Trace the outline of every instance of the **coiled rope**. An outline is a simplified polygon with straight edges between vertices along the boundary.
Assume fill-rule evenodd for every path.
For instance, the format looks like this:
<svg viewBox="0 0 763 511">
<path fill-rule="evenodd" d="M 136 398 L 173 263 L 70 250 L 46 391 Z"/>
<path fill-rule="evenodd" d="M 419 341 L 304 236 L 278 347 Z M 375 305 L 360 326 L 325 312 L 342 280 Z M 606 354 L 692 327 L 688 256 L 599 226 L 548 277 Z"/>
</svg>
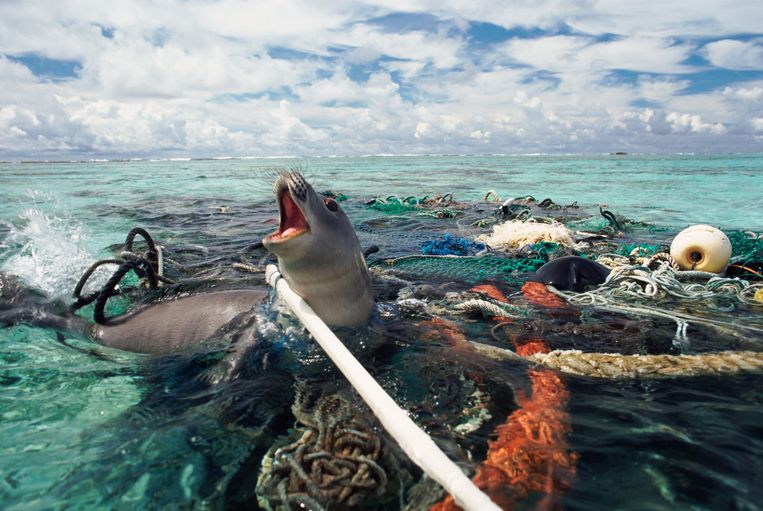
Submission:
<svg viewBox="0 0 763 511">
<path fill-rule="evenodd" d="M 763 287 L 762 283 L 752 284 L 748 281 L 736 278 L 727 278 L 704 272 L 687 272 L 675 271 L 668 261 L 664 261 L 655 271 L 642 265 L 622 266 L 614 268 L 603 284 L 593 290 L 581 293 L 559 292 L 571 305 L 612 305 L 615 298 L 635 298 L 641 301 L 646 299 L 670 297 L 678 299 L 692 301 L 711 300 L 719 298 L 731 299 L 750 305 L 759 305 L 754 294 Z M 685 284 L 680 281 L 692 278 L 703 278 L 710 277 L 704 284 L 698 283 Z M 724 311 L 733 310 L 733 302 L 729 307 L 716 307 Z"/>
<path fill-rule="evenodd" d="M 382 461 L 383 447 L 379 434 L 360 417 L 356 409 L 340 394 L 322 395 L 312 409 L 306 407 L 304 393 L 298 393 L 297 399 L 291 408 L 299 423 L 290 437 L 297 439 L 285 446 L 271 449 L 263 459 L 263 470 L 257 484 L 257 494 L 265 499 L 263 507 L 270 509 L 273 504 L 284 506 L 291 510 L 293 505 L 301 508 L 308 507 L 314 511 L 322 511 L 334 505 L 352 507 L 359 505 L 369 498 L 383 494 L 387 485 L 388 477 Z"/>
</svg>

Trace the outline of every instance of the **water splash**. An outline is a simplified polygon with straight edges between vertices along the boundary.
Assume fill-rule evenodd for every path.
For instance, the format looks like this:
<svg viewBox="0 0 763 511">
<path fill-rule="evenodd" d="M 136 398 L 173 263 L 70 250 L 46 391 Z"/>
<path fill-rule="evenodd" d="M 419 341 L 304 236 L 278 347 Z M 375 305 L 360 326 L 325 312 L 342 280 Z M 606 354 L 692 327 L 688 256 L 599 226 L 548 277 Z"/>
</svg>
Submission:
<svg viewBox="0 0 763 511">
<path fill-rule="evenodd" d="M 52 298 L 60 298 L 70 295 L 82 273 L 97 257 L 85 246 L 88 238 L 80 222 L 68 216 L 61 206 L 55 194 L 28 191 L 26 203 L 31 205 L 24 208 L 18 215 L 18 222 L 7 225 L 9 232 L 0 245 L 0 256 L 5 260 L 0 266 L 0 271 L 16 275 L 28 285 L 37 288 Z M 105 282 L 105 275 L 96 276 L 97 286 Z"/>
</svg>

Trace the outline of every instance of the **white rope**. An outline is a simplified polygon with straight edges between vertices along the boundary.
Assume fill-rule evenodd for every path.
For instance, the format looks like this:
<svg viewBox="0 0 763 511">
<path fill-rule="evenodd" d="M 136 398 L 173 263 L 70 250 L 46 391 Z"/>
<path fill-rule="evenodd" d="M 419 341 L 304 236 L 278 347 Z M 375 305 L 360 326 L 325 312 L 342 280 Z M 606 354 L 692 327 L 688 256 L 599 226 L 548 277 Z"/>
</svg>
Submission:
<svg viewBox="0 0 763 511">
<path fill-rule="evenodd" d="M 384 427 L 404 451 L 425 473 L 438 482 L 452 495 L 458 505 L 467 510 L 479 511 L 500 509 L 440 450 L 431 438 L 412 421 L 405 411 L 398 407 L 394 401 L 365 369 L 303 299 L 292 290 L 275 265 L 268 265 L 266 269 L 266 280 L 280 295 L 371 409 Z"/>
</svg>

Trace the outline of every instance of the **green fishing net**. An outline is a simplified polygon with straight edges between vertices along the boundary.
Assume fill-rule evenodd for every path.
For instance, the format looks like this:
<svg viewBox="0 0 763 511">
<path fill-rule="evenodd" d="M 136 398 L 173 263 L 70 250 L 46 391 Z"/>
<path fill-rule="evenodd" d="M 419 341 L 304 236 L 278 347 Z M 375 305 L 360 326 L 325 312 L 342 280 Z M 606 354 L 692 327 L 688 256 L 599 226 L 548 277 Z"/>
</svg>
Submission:
<svg viewBox="0 0 763 511">
<path fill-rule="evenodd" d="M 763 240 L 752 233 L 746 233 L 742 231 L 738 231 L 727 234 L 732 246 L 732 254 L 731 263 L 745 264 L 754 261 L 763 261 Z"/>
<path fill-rule="evenodd" d="M 384 269 L 393 269 L 416 275 L 420 277 L 439 277 L 471 283 L 476 283 L 491 277 L 502 276 L 507 280 L 512 280 L 512 274 L 533 272 L 545 263 L 546 259 L 537 255 L 530 258 L 503 258 L 490 256 L 480 257 L 438 256 L 407 256 L 399 258 L 373 261 L 369 266 Z"/>
</svg>

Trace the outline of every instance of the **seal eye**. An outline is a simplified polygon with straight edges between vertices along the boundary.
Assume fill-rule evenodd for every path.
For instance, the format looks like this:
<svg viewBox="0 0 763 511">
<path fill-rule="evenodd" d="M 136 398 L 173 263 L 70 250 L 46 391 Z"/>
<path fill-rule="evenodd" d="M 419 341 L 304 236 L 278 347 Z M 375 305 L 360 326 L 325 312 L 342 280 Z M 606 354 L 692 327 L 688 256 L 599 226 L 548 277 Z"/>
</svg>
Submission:
<svg viewBox="0 0 763 511">
<path fill-rule="evenodd" d="M 333 212 L 337 212 L 339 209 L 339 207 L 336 201 L 332 199 L 328 198 L 326 198 L 325 200 L 324 198 L 324 203 L 329 210 Z"/>
</svg>

